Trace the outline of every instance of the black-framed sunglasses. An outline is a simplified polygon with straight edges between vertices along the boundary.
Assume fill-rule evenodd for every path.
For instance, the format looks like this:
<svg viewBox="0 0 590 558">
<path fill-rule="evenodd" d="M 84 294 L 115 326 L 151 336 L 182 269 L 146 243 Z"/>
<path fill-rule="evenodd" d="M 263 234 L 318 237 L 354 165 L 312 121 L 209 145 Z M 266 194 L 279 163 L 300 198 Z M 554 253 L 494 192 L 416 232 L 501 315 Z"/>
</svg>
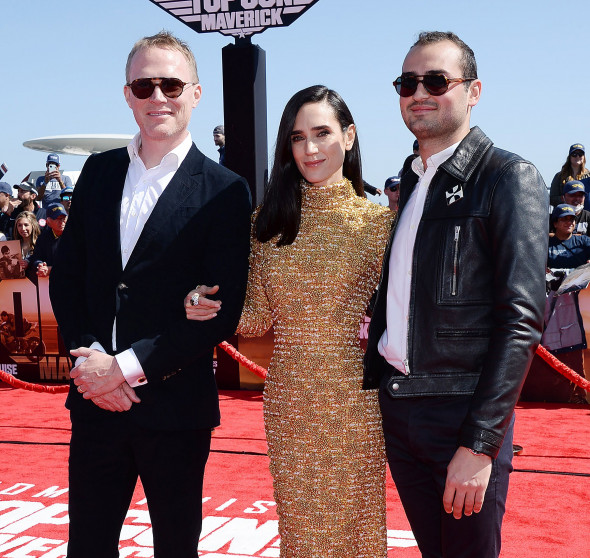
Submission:
<svg viewBox="0 0 590 558">
<path fill-rule="evenodd" d="M 584 156 L 584 153 L 581 151 L 573 151 L 570 156 L 575 157 L 580 157 Z"/>
<path fill-rule="evenodd" d="M 440 96 L 447 92 L 450 84 L 456 82 L 458 83 L 472 81 L 478 78 L 448 78 L 442 74 L 428 74 L 419 76 L 413 75 L 401 76 L 394 80 L 393 84 L 398 94 L 402 97 L 408 97 L 413 95 L 416 91 L 419 83 L 421 82 L 428 93 L 434 96 Z"/>
<path fill-rule="evenodd" d="M 178 98 L 183 92 L 186 85 L 196 85 L 197 82 L 184 82 L 177 78 L 153 77 L 155 78 L 139 78 L 131 82 L 126 84 L 131 90 L 134 96 L 139 99 L 148 99 L 153 93 L 157 85 L 164 95 L 169 98 Z"/>
<path fill-rule="evenodd" d="M 399 187 L 396 183 L 395 185 L 389 186 L 385 189 L 392 191 L 390 192 L 397 192 Z"/>
</svg>

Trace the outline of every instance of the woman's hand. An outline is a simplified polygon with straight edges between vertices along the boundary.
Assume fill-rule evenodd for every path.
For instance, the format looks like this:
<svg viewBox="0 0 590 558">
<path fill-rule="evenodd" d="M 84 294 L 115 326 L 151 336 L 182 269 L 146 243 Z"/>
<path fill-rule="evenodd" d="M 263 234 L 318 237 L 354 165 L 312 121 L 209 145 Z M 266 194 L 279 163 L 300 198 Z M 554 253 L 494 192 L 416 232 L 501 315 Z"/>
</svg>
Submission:
<svg viewBox="0 0 590 558">
<path fill-rule="evenodd" d="M 49 276 L 51 267 L 46 264 L 48 263 L 44 262 L 42 262 L 38 264 L 37 269 L 37 276 L 42 277 L 47 277 Z"/>
<path fill-rule="evenodd" d="M 216 317 L 221 305 L 221 301 L 207 298 L 207 295 L 214 295 L 219 289 L 218 285 L 211 287 L 204 285 L 200 285 L 195 289 L 191 290 L 184 299 L 184 303 L 187 319 L 199 321 L 205 321 Z M 196 298 L 196 304 L 193 302 Z"/>
</svg>

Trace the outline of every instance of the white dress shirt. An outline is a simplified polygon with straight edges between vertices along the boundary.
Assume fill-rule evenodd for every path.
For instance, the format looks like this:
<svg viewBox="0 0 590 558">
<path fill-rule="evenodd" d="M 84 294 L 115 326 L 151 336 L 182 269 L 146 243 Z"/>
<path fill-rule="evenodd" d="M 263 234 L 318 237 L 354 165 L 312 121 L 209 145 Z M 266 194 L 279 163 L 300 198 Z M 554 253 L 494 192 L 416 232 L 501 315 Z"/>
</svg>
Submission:
<svg viewBox="0 0 590 558">
<path fill-rule="evenodd" d="M 123 270 L 127 264 L 139 237 L 157 202 L 190 150 L 192 143 L 190 132 L 182 143 L 163 157 L 159 165 L 147 170 L 139 155 L 141 147 L 141 140 L 139 132 L 127 147 L 129 152 L 130 162 L 125 180 L 121 201 L 120 222 L 121 256 Z M 132 388 L 147 383 L 142 367 L 132 348 L 115 355 L 117 362 L 126 380 Z M 116 342 L 116 318 L 113 325 L 112 344 L 113 351 L 117 351 Z M 99 342 L 94 342 L 90 348 L 106 352 Z M 82 363 L 81 357 L 76 361 L 76 365 Z"/>
<path fill-rule="evenodd" d="M 408 362 L 408 340 L 409 308 L 412 280 L 413 255 L 417 230 L 420 223 L 429 186 L 439 166 L 453 154 L 459 142 L 428 158 L 425 170 L 421 157 L 414 158 L 411 169 L 418 175 L 419 179 L 400 216 L 393 241 L 389 263 L 389 276 L 387 288 L 386 328 L 378 344 L 378 350 L 388 363 L 406 375 L 410 373 Z"/>
</svg>

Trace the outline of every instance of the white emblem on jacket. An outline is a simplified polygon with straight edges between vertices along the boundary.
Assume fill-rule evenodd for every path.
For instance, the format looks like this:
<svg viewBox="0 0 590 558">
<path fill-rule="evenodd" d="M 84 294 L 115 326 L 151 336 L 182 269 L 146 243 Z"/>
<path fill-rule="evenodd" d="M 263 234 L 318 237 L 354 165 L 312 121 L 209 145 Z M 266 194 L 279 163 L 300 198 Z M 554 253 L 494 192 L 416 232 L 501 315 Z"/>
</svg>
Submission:
<svg viewBox="0 0 590 558">
<path fill-rule="evenodd" d="M 447 201 L 447 205 L 450 205 L 458 201 L 464 197 L 463 191 L 461 185 L 457 184 L 450 189 L 445 192 L 446 199 Z"/>
</svg>

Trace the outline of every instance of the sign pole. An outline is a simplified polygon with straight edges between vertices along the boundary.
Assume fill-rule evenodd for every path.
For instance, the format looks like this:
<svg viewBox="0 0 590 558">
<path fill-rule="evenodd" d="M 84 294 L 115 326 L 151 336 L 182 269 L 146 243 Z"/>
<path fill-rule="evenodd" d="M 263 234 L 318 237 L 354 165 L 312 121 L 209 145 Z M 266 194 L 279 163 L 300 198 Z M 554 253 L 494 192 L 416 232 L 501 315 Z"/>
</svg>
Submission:
<svg viewBox="0 0 590 558">
<path fill-rule="evenodd" d="M 257 45 L 253 45 L 249 38 L 237 39 L 235 43 L 222 48 L 224 112 L 224 120 L 226 139 L 226 166 L 247 180 L 251 190 L 254 206 L 261 203 L 268 175 L 267 125 L 266 72 L 266 52 Z"/>
<path fill-rule="evenodd" d="M 226 140 L 225 164 L 228 168 L 246 179 L 250 187 L 254 207 L 261 204 L 268 174 L 267 135 L 266 64 L 266 52 L 257 45 L 253 45 L 249 38 L 236 38 L 235 44 L 230 44 L 222 49 L 224 114 L 224 121 Z M 222 389 L 240 389 L 239 364 L 223 351 L 217 350 L 218 365 L 216 375 L 218 386 Z M 238 337 L 234 336 L 227 341 L 238 349 Z"/>
</svg>

